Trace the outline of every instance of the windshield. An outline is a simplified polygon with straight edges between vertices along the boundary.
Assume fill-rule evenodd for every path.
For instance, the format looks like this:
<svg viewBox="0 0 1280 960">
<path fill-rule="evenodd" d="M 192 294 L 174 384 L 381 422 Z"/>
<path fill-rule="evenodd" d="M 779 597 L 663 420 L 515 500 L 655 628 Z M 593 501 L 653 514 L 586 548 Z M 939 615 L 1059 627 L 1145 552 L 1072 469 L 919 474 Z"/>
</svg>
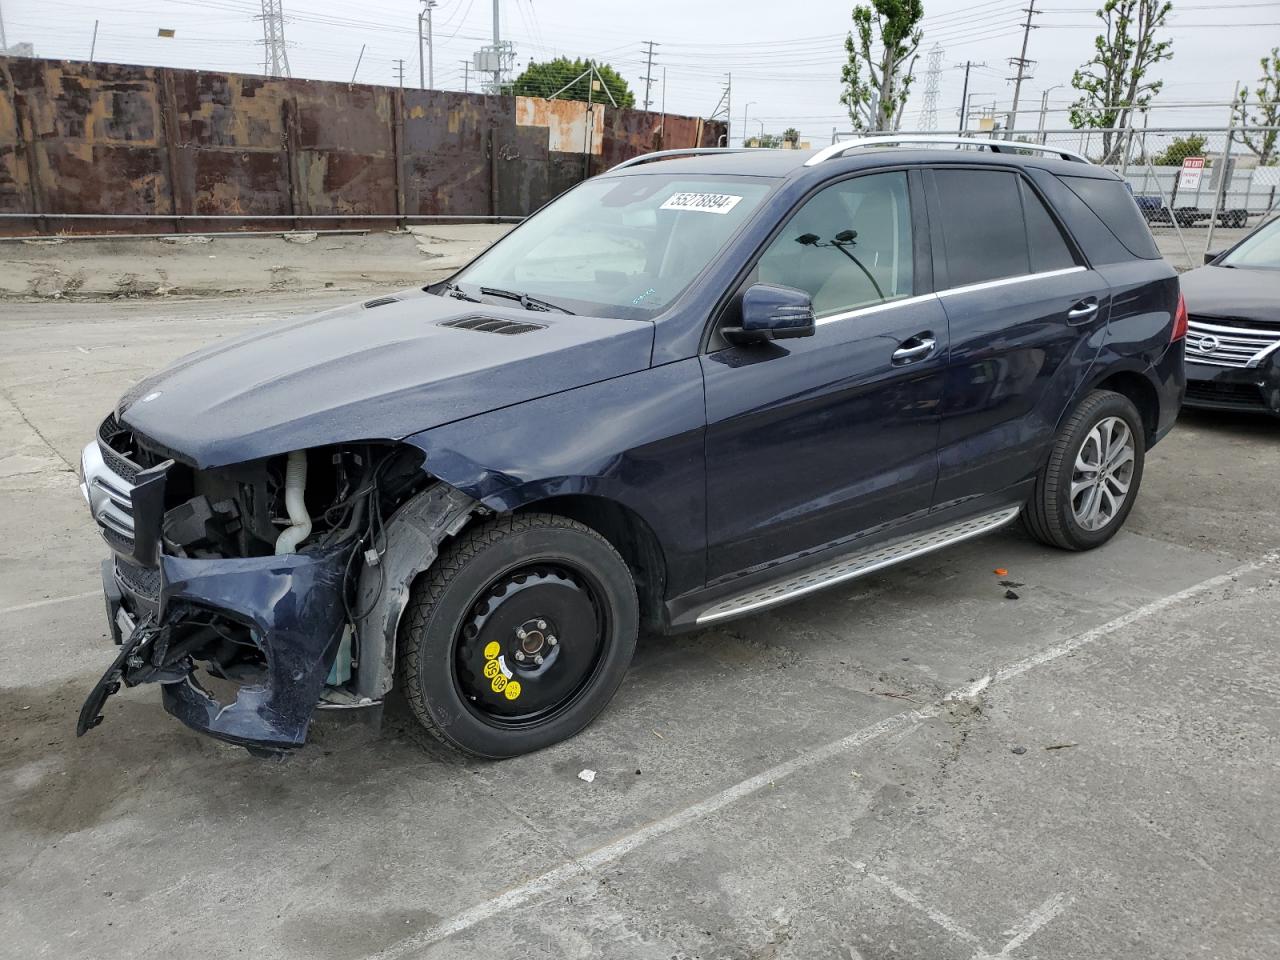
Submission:
<svg viewBox="0 0 1280 960">
<path fill-rule="evenodd" d="M 549 204 L 453 279 L 462 295 L 491 298 L 506 302 L 525 294 L 524 304 L 531 309 L 565 309 L 573 312 L 630 319 L 649 319 L 669 306 L 715 256 L 775 185 L 769 179 L 645 174 L 589 180 Z"/>
<path fill-rule="evenodd" d="M 1217 265 L 1221 266 L 1280 269 L 1280 218 L 1277 218 L 1247 238 L 1234 250 Z"/>
</svg>

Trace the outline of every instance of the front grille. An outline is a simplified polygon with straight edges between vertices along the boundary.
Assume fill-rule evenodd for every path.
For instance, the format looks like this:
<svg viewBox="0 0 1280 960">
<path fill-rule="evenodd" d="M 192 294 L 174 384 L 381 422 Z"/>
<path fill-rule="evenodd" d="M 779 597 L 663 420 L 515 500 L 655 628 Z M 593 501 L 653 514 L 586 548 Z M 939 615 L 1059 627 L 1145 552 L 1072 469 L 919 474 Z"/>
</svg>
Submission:
<svg viewBox="0 0 1280 960">
<path fill-rule="evenodd" d="M 131 591 L 148 599 L 158 600 L 160 592 L 160 574 L 158 568 L 149 568 L 134 564 L 117 557 L 115 563 L 116 574 L 121 583 Z"/>
<path fill-rule="evenodd" d="M 1200 402 L 1234 406 L 1245 408 L 1260 408 L 1265 406 L 1264 399 L 1260 389 L 1256 385 L 1235 383 L 1219 383 L 1208 381 L 1189 381 L 1187 386 L 1186 400 L 1193 403 Z"/>
<path fill-rule="evenodd" d="M 115 416 L 111 415 L 100 424 L 98 435 L 101 454 L 109 469 L 119 477 L 132 485 L 135 482 L 140 469 L 123 455 L 115 446 L 122 445 L 131 438 L 126 429 L 120 425 Z"/>
<path fill-rule="evenodd" d="M 1255 324 L 1251 327 L 1242 325 L 1245 321 L 1229 319 L 1190 317 L 1186 340 L 1186 358 L 1190 362 L 1215 366 L 1244 369 L 1258 366 L 1280 347 L 1280 328 L 1264 329 Z"/>
</svg>

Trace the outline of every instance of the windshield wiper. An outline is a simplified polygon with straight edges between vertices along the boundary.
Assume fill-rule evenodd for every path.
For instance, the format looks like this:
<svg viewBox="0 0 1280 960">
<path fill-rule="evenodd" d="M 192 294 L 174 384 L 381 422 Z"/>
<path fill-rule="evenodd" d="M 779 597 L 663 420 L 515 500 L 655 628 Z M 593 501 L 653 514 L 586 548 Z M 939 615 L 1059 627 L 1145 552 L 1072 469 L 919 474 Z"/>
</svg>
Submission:
<svg viewBox="0 0 1280 960">
<path fill-rule="evenodd" d="M 536 298 L 523 293 L 488 287 L 479 287 L 479 293 L 485 295 L 518 301 L 524 309 L 533 311 L 544 312 L 556 311 L 566 314 L 573 315 L 573 311 L 554 303 Z"/>
<path fill-rule="evenodd" d="M 482 302 L 477 298 L 466 293 L 455 283 L 449 282 L 443 288 L 446 295 L 453 298 L 477 303 Z"/>
</svg>

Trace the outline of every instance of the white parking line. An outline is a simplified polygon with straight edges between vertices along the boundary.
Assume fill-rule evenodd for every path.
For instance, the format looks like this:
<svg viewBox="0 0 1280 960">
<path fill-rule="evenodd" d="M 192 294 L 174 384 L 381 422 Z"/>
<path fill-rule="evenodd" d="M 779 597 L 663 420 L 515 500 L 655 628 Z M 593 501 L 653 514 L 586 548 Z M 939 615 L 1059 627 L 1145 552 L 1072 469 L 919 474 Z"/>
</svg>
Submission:
<svg viewBox="0 0 1280 960">
<path fill-rule="evenodd" d="M 367 960 L 398 960 L 453 936 L 495 916 L 532 901 L 568 882 L 591 874 L 593 870 L 618 859 L 641 846 L 709 816 L 779 780 L 818 765 L 838 755 L 894 732 L 904 731 L 942 713 L 944 702 L 972 697 L 992 685 L 1008 681 L 1069 654 L 1144 619 L 1171 608 L 1277 561 L 1277 554 L 1269 554 L 1261 559 L 1238 566 L 1230 571 L 1144 605 L 1066 641 L 1031 656 L 1003 666 L 972 684 L 951 692 L 942 701 L 885 718 L 850 735 L 801 754 L 580 856 L 561 864 L 486 901 L 481 902 L 372 956 Z M 1017 947 L 1062 910 L 1060 897 L 1033 913 L 1002 954 Z M 952 920 L 956 937 L 962 928 Z"/>
<path fill-rule="evenodd" d="M 0 609 L 0 616 L 6 615 L 32 609 L 68 602 L 81 600 L 92 597 L 102 597 L 102 590 L 96 590 L 73 595 L 45 599 Z"/>
</svg>

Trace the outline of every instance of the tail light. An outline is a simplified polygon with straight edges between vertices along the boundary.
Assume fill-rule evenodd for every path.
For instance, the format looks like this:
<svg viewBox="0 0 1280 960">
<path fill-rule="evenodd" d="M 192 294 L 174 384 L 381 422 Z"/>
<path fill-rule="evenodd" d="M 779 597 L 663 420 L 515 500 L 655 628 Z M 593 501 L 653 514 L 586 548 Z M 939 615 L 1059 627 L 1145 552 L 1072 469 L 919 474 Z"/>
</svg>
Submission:
<svg viewBox="0 0 1280 960">
<path fill-rule="evenodd" d="M 1189 318 L 1184 296 L 1180 292 L 1174 320 L 1171 342 L 1176 342 L 1182 339 L 1187 335 Z"/>
</svg>

